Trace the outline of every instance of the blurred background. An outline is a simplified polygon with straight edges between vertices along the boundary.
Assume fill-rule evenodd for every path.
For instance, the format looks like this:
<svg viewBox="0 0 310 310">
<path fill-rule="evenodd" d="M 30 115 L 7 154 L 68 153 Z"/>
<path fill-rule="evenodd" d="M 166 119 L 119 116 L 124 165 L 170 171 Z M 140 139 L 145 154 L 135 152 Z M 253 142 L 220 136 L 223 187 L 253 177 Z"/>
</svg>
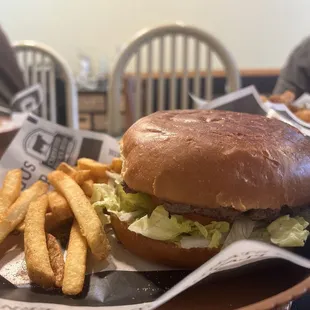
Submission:
<svg viewBox="0 0 310 310">
<path fill-rule="evenodd" d="M 1 1 L 1 23 L 11 41 L 30 39 L 48 44 L 60 53 L 68 62 L 73 71 L 77 72 L 79 68 L 78 53 L 85 53 L 91 58 L 95 72 L 99 70 L 101 59 L 105 57 L 108 63 L 112 62 L 123 43 L 131 39 L 135 33 L 144 28 L 179 21 L 201 28 L 217 37 L 229 48 L 241 69 L 278 69 L 282 66 L 293 47 L 309 34 L 309 20 L 310 2 L 306 0 L 293 1 L 289 0 L 262 0 L 258 1 L 238 0 L 194 0 L 190 1 L 168 0 L 134 0 L 130 1 L 118 0 L 109 1 L 103 0 L 43 0 L 13 0 L 9 1 Z"/>
<path fill-rule="evenodd" d="M 0 0 L 0 23 L 3 35 L 0 34 L 0 133 L 13 102 L 18 102 L 17 94 L 31 86 L 40 85 L 43 94 L 36 88 L 29 90 L 40 99 L 40 106 L 35 112 L 42 117 L 66 126 L 107 133 L 118 137 L 137 119 L 157 110 L 196 107 L 189 94 L 193 94 L 208 102 L 218 97 L 253 84 L 261 96 L 262 100 L 285 104 L 304 121 L 310 122 L 310 96 L 300 105 L 292 105 L 295 99 L 310 91 L 310 52 L 309 23 L 310 0 L 190 0 L 87 0 Z M 3 151 L 17 131 L 12 131 L 6 141 L 0 137 Z M 309 308 L 309 295 L 305 303 L 305 309 Z M 291 309 L 297 309 L 298 301 Z"/>
<path fill-rule="evenodd" d="M 290 53 L 308 34 L 310 1 L 306 0 L 262 0 L 258 1 L 240 0 L 194 0 L 190 1 L 164 0 L 116 0 L 112 1 L 94 0 L 89 1 L 81 0 L 13 0 L 1 2 L 1 26 L 17 54 L 18 65 L 21 69 L 26 86 L 41 82 L 45 91 L 47 108 L 42 116 L 66 125 L 76 127 L 77 122 L 68 118 L 78 113 L 78 124 L 80 128 L 116 134 L 123 132 L 134 120 L 155 110 L 170 108 L 171 101 L 175 101 L 172 108 L 193 108 L 193 104 L 188 96 L 189 91 L 199 97 L 210 100 L 241 87 L 255 85 L 260 94 L 268 96 L 273 92 L 281 69 L 285 64 Z M 215 53 L 212 59 L 212 66 L 207 66 L 210 60 L 207 41 L 202 42 L 203 46 L 198 53 L 196 44 L 197 36 L 167 31 L 167 37 L 160 41 L 163 34 L 149 39 L 154 41 L 151 53 L 146 44 L 136 44 L 128 59 L 119 60 L 126 47 L 145 31 L 165 25 L 171 25 L 177 22 L 191 26 L 213 36 L 228 51 L 228 56 L 219 55 L 216 48 L 211 44 L 210 51 Z M 33 51 L 42 52 L 42 43 L 45 57 L 33 56 Z M 35 48 L 25 47 L 25 40 L 32 40 Z M 49 110 L 56 102 L 57 108 L 57 117 Z M 122 62 L 122 68 L 114 72 L 117 62 Z M 40 71 L 44 67 L 46 72 L 40 76 L 33 73 Z M 78 90 L 77 94 L 67 85 L 71 83 Z M 116 124 L 113 129 L 109 130 L 111 123 Z M 110 100 L 109 91 L 114 94 Z M 113 74 L 121 77 L 113 79 Z M 227 65 L 227 56 L 231 62 Z M 68 80 L 68 74 L 74 78 Z M 237 72 L 240 78 L 238 83 Z"/>
</svg>

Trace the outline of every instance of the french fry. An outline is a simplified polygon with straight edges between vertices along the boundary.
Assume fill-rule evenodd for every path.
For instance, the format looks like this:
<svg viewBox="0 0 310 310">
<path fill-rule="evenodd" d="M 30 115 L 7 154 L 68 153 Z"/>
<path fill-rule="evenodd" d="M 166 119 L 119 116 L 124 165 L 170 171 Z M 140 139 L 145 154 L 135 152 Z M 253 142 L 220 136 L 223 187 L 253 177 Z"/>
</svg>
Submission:
<svg viewBox="0 0 310 310">
<path fill-rule="evenodd" d="M 51 267 L 54 273 L 55 279 L 55 285 L 58 287 L 62 287 L 62 285 L 64 274 L 64 266 L 65 266 L 63 253 L 61 248 L 57 240 L 53 235 L 49 234 L 47 234 L 47 247 L 50 260 Z"/>
<path fill-rule="evenodd" d="M 56 169 L 56 170 L 61 171 L 65 173 L 70 176 L 76 172 L 76 169 L 75 169 L 71 166 L 65 162 L 61 162 L 63 163 L 60 163 Z"/>
<path fill-rule="evenodd" d="M 21 191 L 21 187 L 22 171 L 19 169 L 15 169 L 7 172 L 3 184 L 3 186 L 0 192 L 0 216 L 12 205 L 19 196 Z"/>
<path fill-rule="evenodd" d="M 61 171 L 53 171 L 48 175 L 48 179 L 55 189 L 62 193 L 68 202 L 80 227 L 82 235 L 86 238 L 88 244 L 92 252 L 97 259 L 105 259 L 109 253 L 110 247 L 106 234 L 96 212 L 81 188 L 74 180 Z"/>
<path fill-rule="evenodd" d="M 81 185 L 87 180 L 91 178 L 91 171 L 89 170 L 79 170 L 75 172 L 71 177 L 75 180 L 77 184 Z"/>
<path fill-rule="evenodd" d="M 100 163 L 92 159 L 86 158 L 80 158 L 78 161 L 78 168 L 82 170 L 90 170 L 93 177 L 96 178 L 106 177 L 106 172 L 108 169 L 109 168 L 108 165 Z"/>
<path fill-rule="evenodd" d="M 89 170 L 76 169 L 64 162 L 62 162 L 57 168 L 56 170 L 61 171 L 65 173 L 75 180 L 80 186 L 84 181 L 88 180 L 91 176 L 91 171 Z"/>
<path fill-rule="evenodd" d="M 52 191 L 48 193 L 48 196 L 49 206 L 53 215 L 59 219 L 59 221 L 62 221 L 70 218 L 74 216 L 69 205 L 66 199 L 59 193 L 55 191 Z"/>
<path fill-rule="evenodd" d="M 80 293 L 83 289 L 84 282 L 85 278 L 86 267 L 87 245 L 87 241 L 83 236 L 80 230 L 79 225 L 75 220 L 71 229 L 69 242 L 67 252 L 65 265 L 64 276 L 62 286 L 62 292 L 67 295 L 76 295 Z"/>
<path fill-rule="evenodd" d="M 84 192 L 86 196 L 91 197 L 93 192 L 93 187 L 94 181 L 91 179 L 87 180 L 81 185 L 81 187 Z"/>
<path fill-rule="evenodd" d="M 48 189 L 48 185 L 42 181 L 38 181 L 29 188 L 22 192 L 18 199 L 12 204 L 10 208 L 5 211 L 0 221 L 0 243 L 4 242 L 3 241 L 8 235 L 11 232 L 23 221 L 25 217 L 30 203 L 35 200 L 40 196 L 46 193 Z"/>
<path fill-rule="evenodd" d="M 115 172 L 120 174 L 122 169 L 122 160 L 119 158 L 113 158 L 112 162 L 110 166 L 111 170 L 113 170 Z"/>
<path fill-rule="evenodd" d="M 16 228 L 17 231 L 20 232 L 24 232 L 25 226 L 25 221 L 23 220 Z"/>
<path fill-rule="evenodd" d="M 24 242 L 25 248 L 25 257 L 29 278 L 35 283 L 45 288 L 52 287 L 55 283 L 55 277 L 50 262 L 50 260 L 46 242 L 45 228 L 45 216 L 48 205 L 48 199 L 47 195 L 42 195 L 42 196 L 31 202 L 29 206 L 25 220 Z"/>
</svg>

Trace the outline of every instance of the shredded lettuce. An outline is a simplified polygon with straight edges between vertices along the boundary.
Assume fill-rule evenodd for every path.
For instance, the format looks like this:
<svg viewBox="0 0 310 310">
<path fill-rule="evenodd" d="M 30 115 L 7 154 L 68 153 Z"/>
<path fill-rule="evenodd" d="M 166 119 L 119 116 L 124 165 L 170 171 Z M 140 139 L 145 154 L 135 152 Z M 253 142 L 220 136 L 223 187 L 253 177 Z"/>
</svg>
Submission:
<svg viewBox="0 0 310 310">
<path fill-rule="evenodd" d="M 295 247 L 304 246 L 309 234 L 307 228 L 309 224 L 307 220 L 309 217 L 310 212 L 305 212 L 305 218 L 300 216 L 292 217 L 288 215 L 282 216 L 275 220 L 269 225 L 262 221 L 258 222 L 243 216 L 234 221 L 231 228 L 229 222 L 219 221 L 214 221 L 207 225 L 203 225 L 197 222 L 187 219 L 181 215 L 171 215 L 162 205 L 155 207 L 150 196 L 142 193 L 126 193 L 121 185 L 116 182 L 115 186 L 104 184 L 94 184 L 91 202 L 103 224 L 108 223 L 108 219 L 104 212 L 106 210 L 117 215 L 121 221 L 125 221 L 129 224 L 129 230 L 153 239 L 164 241 L 173 242 L 184 248 L 199 247 L 217 248 L 221 246 L 225 247 L 236 241 L 244 239 L 253 239 L 275 244 L 281 247 Z"/>
<path fill-rule="evenodd" d="M 296 217 L 292 218 L 288 215 L 280 217 L 267 226 L 266 224 L 262 227 L 263 222 L 256 222 L 244 217 L 241 219 L 237 219 L 233 224 L 231 230 L 226 239 L 223 246 L 224 247 L 236 241 L 244 239 L 252 239 L 275 244 L 281 247 L 297 247 L 304 246 L 306 240 L 309 234 L 309 230 L 306 230 L 309 224 L 303 217 Z"/>
<path fill-rule="evenodd" d="M 271 242 L 282 247 L 297 247 L 304 246 L 306 240 L 309 234 L 309 231 L 305 229 L 308 227 L 309 223 L 301 217 L 297 217 L 291 218 L 288 214 L 277 219 L 270 224 L 267 228 L 268 233 L 270 234 L 270 238 Z"/>
<path fill-rule="evenodd" d="M 255 222 L 245 216 L 234 221 L 232 225 L 231 229 L 222 247 L 226 247 L 236 241 L 244 239 L 248 239 L 252 233 L 256 224 L 256 222 Z"/>
<path fill-rule="evenodd" d="M 224 233 L 228 233 L 230 228 L 230 226 L 228 222 L 220 221 L 218 222 L 214 221 L 209 224 L 205 226 L 197 222 L 194 222 L 194 224 L 198 229 L 201 235 L 206 239 L 210 240 L 208 247 L 211 248 L 217 248 L 221 245 Z"/>
<path fill-rule="evenodd" d="M 118 217 L 120 220 L 121 221 L 125 222 L 130 223 L 134 222 L 136 219 L 140 218 L 145 215 L 145 214 L 144 210 L 136 210 L 138 211 L 128 212 L 121 211 L 119 212 L 114 212 Z"/>
<path fill-rule="evenodd" d="M 110 185 L 106 184 L 93 184 L 93 194 L 91 198 L 92 205 L 96 211 L 103 224 L 108 224 L 106 217 L 103 212 L 104 209 L 117 215 L 121 221 L 125 221 L 130 223 L 143 216 L 147 213 L 147 209 L 150 204 L 148 198 L 145 197 L 148 195 L 140 194 L 126 194 L 120 185 L 117 185 L 115 188 Z M 145 208 L 139 207 L 145 203 Z M 116 193 L 121 193 L 120 198 Z"/>
<path fill-rule="evenodd" d="M 211 241 L 209 245 L 209 248 L 218 248 L 220 245 L 222 237 L 222 235 L 219 230 L 215 230 L 213 234 L 212 233 Z"/>
<path fill-rule="evenodd" d="M 204 226 L 198 222 L 194 222 L 194 224 L 197 228 L 201 235 L 206 239 L 208 239 L 209 235 L 208 229 Z"/>
<path fill-rule="evenodd" d="M 94 209 L 102 207 L 100 208 L 106 209 L 109 211 L 120 211 L 120 205 L 119 200 L 116 194 L 115 193 L 115 189 L 112 187 L 106 184 L 94 184 L 93 187 L 93 193 L 91 199 L 91 204 L 92 202 Z"/>
<path fill-rule="evenodd" d="M 100 206 L 110 211 L 129 212 L 127 213 L 133 212 L 139 210 L 145 210 L 145 214 L 152 209 L 152 201 L 150 196 L 146 194 L 139 193 L 133 194 L 126 194 L 121 185 L 118 185 L 114 188 L 107 184 L 93 184 L 93 194 L 91 198 L 91 202 L 96 206 Z"/>
<path fill-rule="evenodd" d="M 176 242 L 180 241 L 181 246 L 185 244 L 187 248 L 192 241 L 193 247 L 199 239 L 199 245 L 203 244 L 207 247 L 212 248 L 218 248 L 221 244 L 223 233 L 227 233 L 229 230 L 229 223 L 225 222 L 213 222 L 205 226 L 199 223 L 187 219 L 179 215 L 170 215 L 163 206 L 157 206 L 150 216 L 146 215 L 134 222 L 129 226 L 129 230 L 156 240 Z M 201 243 L 201 239 L 206 240 Z M 180 240 L 177 238 L 181 236 Z"/>
<path fill-rule="evenodd" d="M 150 213 L 153 209 L 153 205 L 151 197 L 147 194 L 141 193 L 126 193 L 121 185 L 117 185 L 116 190 L 116 192 L 119 198 L 120 202 L 120 209 L 123 211 L 127 212 L 131 212 L 136 211 L 140 209 L 145 210 L 146 213 Z"/>
<path fill-rule="evenodd" d="M 192 229 L 191 224 L 192 221 L 186 220 L 180 220 L 180 217 L 173 215 L 169 216 L 169 214 L 163 206 L 158 206 L 152 213 L 150 216 L 146 215 L 139 219 L 133 223 L 128 227 L 129 230 L 140 234 L 144 236 L 152 239 L 164 241 L 173 240 L 181 234 L 186 233 L 190 233 Z"/>
<path fill-rule="evenodd" d="M 120 174 L 114 172 L 108 171 L 106 171 L 107 176 L 111 179 L 117 184 L 120 184 L 122 182 L 122 178 Z"/>
</svg>

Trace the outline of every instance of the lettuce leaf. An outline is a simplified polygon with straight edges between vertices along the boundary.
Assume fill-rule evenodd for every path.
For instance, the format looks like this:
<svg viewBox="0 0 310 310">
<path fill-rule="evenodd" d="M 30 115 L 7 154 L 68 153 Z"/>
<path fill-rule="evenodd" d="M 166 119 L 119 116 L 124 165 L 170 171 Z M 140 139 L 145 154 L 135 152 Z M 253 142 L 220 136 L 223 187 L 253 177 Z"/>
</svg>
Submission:
<svg viewBox="0 0 310 310">
<path fill-rule="evenodd" d="M 120 184 L 122 181 L 123 180 L 121 175 L 117 173 L 113 172 L 107 170 L 106 173 L 106 175 L 110 178 L 108 179 L 112 179 L 116 184 Z"/>
<path fill-rule="evenodd" d="M 129 227 L 129 230 L 140 234 L 146 237 L 156 240 L 177 242 L 186 248 L 195 247 L 198 245 L 198 247 L 203 247 L 215 248 L 219 247 L 222 242 L 223 234 L 229 232 L 229 223 L 225 222 L 213 222 L 205 226 L 199 223 L 187 219 L 179 215 L 170 215 L 163 206 L 158 206 L 152 213 L 150 216 L 146 215 L 132 223 Z"/>
<path fill-rule="evenodd" d="M 103 224 L 108 223 L 108 219 L 103 210 L 105 209 L 116 214 L 121 220 L 130 223 L 129 229 L 135 232 L 156 240 L 168 241 L 177 243 L 181 246 L 188 248 L 193 247 L 201 247 L 216 248 L 222 245 L 225 247 L 238 240 L 247 239 L 253 239 L 275 244 L 281 247 L 295 247 L 304 246 L 309 234 L 307 228 L 309 224 L 307 220 L 309 218 L 310 212 L 301 215 L 306 215 L 306 219 L 300 216 L 292 217 L 288 215 L 283 216 L 277 219 L 268 225 L 264 222 L 255 222 L 243 215 L 233 223 L 231 229 L 229 223 L 220 221 L 218 222 L 214 221 L 207 225 L 203 225 L 185 218 L 181 215 L 170 215 L 163 206 L 159 206 L 155 207 L 150 196 L 142 193 L 128 194 L 124 191 L 121 185 L 112 186 L 105 184 L 94 184 L 93 193 L 91 201 L 97 213 Z"/>
<path fill-rule="evenodd" d="M 145 214 L 144 210 L 136 210 L 138 211 L 128 212 L 121 211 L 119 212 L 114 212 L 118 217 L 120 221 L 127 222 L 127 223 L 131 223 L 135 221 L 136 219 L 140 218 L 145 215 Z"/>
<path fill-rule="evenodd" d="M 230 224 L 228 222 L 222 221 L 213 221 L 209 224 L 204 226 L 206 227 L 205 228 L 209 230 L 211 232 L 218 231 L 222 233 L 225 233 L 229 232 L 230 228 Z"/>
<path fill-rule="evenodd" d="M 91 202 L 95 208 L 101 207 L 106 209 L 110 212 L 125 212 L 129 213 L 137 211 L 143 211 L 145 215 L 152 210 L 153 206 L 151 198 L 149 195 L 141 193 L 133 194 L 129 194 L 125 193 L 121 185 L 117 185 L 115 188 L 107 184 L 93 184 L 93 194 L 91 198 Z"/>
<path fill-rule="evenodd" d="M 229 223 L 221 221 L 219 222 L 214 221 L 209 224 L 205 226 L 197 222 L 194 222 L 194 224 L 198 229 L 201 235 L 206 239 L 210 240 L 209 244 L 208 245 L 209 248 L 218 248 L 222 242 L 222 241 L 224 234 L 222 233 L 226 233 L 229 231 L 230 227 Z M 196 235 L 195 233 L 192 235 Z"/>
<path fill-rule="evenodd" d="M 116 196 L 114 188 L 106 184 L 94 184 L 93 187 L 93 194 L 91 198 L 91 204 L 92 202 L 94 208 L 104 208 L 108 210 L 109 211 L 120 211 L 120 203 L 118 197 Z"/>
<path fill-rule="evenodd" d="M 141 218 L 137 220 L 128 227 L 129 230 L 155 240 L 167 241 L 169 240 L 171 241 L 181 234 L 185 233 L 189 233 L 192 229 L 191 221 L 187 220 L 180 220 L 180 217 L 172 215 L 170 216 L 163 206 L 158 206 L 152 213 L 150 216 L 146 215 Z"/>
<path fill-rule="evenodd" d="M 271 242 L 282 247 L 295 247 L 304 246 L 306 240 L 310 232 L 306 229 L 309 224 L 303 217 L 297 217 L 291 218 L 288 214 L 277 219 L 270 224 L 267 228 L 268 233 L 270 234 L 270 238 Z"/>
<path fill-rule="evenodd" d="M 231 229 L 223 245 L 223 248 L 226 247 L 236 241 L 244 239 L 248 239 L 251 235 L 255 227 L 256 223 L 257 222 L 253 221 L 245 216 L 234 221 L 232 225 Z"/>
<path fill-rule="evenodd" d="M 209 235 L 208 229 L 203 225 L 198 222 L 194 222 L 194 224 L 197 228 L 200 234 L 206 239 L 208 239 Z M 195 231 L 193 235 L 197 235 L 195 233 Z"/>
<path fill-rule="evenodd" d="M 141 209 L 145 210 L 146 213 L 151 213 L 152 209 L 154 208 L 153 205 L 151 197 L 147 194 L 143 193 L 136 193 L 134 194 L 130 193 L 126 193 L 121 185 L 117 185 L 116 190 L 116 192 L 119 198 L 120 204 L 120 210 L 127 212 L 132 212 Z"/>
<path fill-rule="evenodd" d="M 219 230 L 215 230 L 213 234 L 212 233 L 211 241 L 209 245 L 209 248 L 217 248 L 219 247 L 221 242 L 222 236 L 221 232 Z"/>
</svg>

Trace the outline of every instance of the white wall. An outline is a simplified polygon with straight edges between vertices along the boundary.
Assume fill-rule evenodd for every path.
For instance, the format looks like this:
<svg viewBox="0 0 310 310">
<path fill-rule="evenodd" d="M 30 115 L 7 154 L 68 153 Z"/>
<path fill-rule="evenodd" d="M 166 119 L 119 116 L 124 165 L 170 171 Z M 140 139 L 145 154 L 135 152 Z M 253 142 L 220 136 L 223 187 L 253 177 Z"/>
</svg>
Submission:
<svg viewBox="0 0 310 310">
<path fill-rule="evenodd" d="M 88 53 L 98 67 L 100 57 L 105 56 L 110 62 L 122 43 L 131 38 L 135 32 L 145 27 L 178 20 L 201 27 L 219 38 L 234 55 L 240 68 L 274 68 L 282 65 L 291 49 L 304 37 L 309 34 L 310 26 L 309 20 L 310 8 L 310 0 L 139 0 L 9 0 L 0 0 L 0 22 L 12 41 L 24 39 L 31 39 L 43 42 L 53 47 L 68 60 L 72 68 L 76 70 L 78 66 L 77 53 L 82 52 Z"/>
</svg>

